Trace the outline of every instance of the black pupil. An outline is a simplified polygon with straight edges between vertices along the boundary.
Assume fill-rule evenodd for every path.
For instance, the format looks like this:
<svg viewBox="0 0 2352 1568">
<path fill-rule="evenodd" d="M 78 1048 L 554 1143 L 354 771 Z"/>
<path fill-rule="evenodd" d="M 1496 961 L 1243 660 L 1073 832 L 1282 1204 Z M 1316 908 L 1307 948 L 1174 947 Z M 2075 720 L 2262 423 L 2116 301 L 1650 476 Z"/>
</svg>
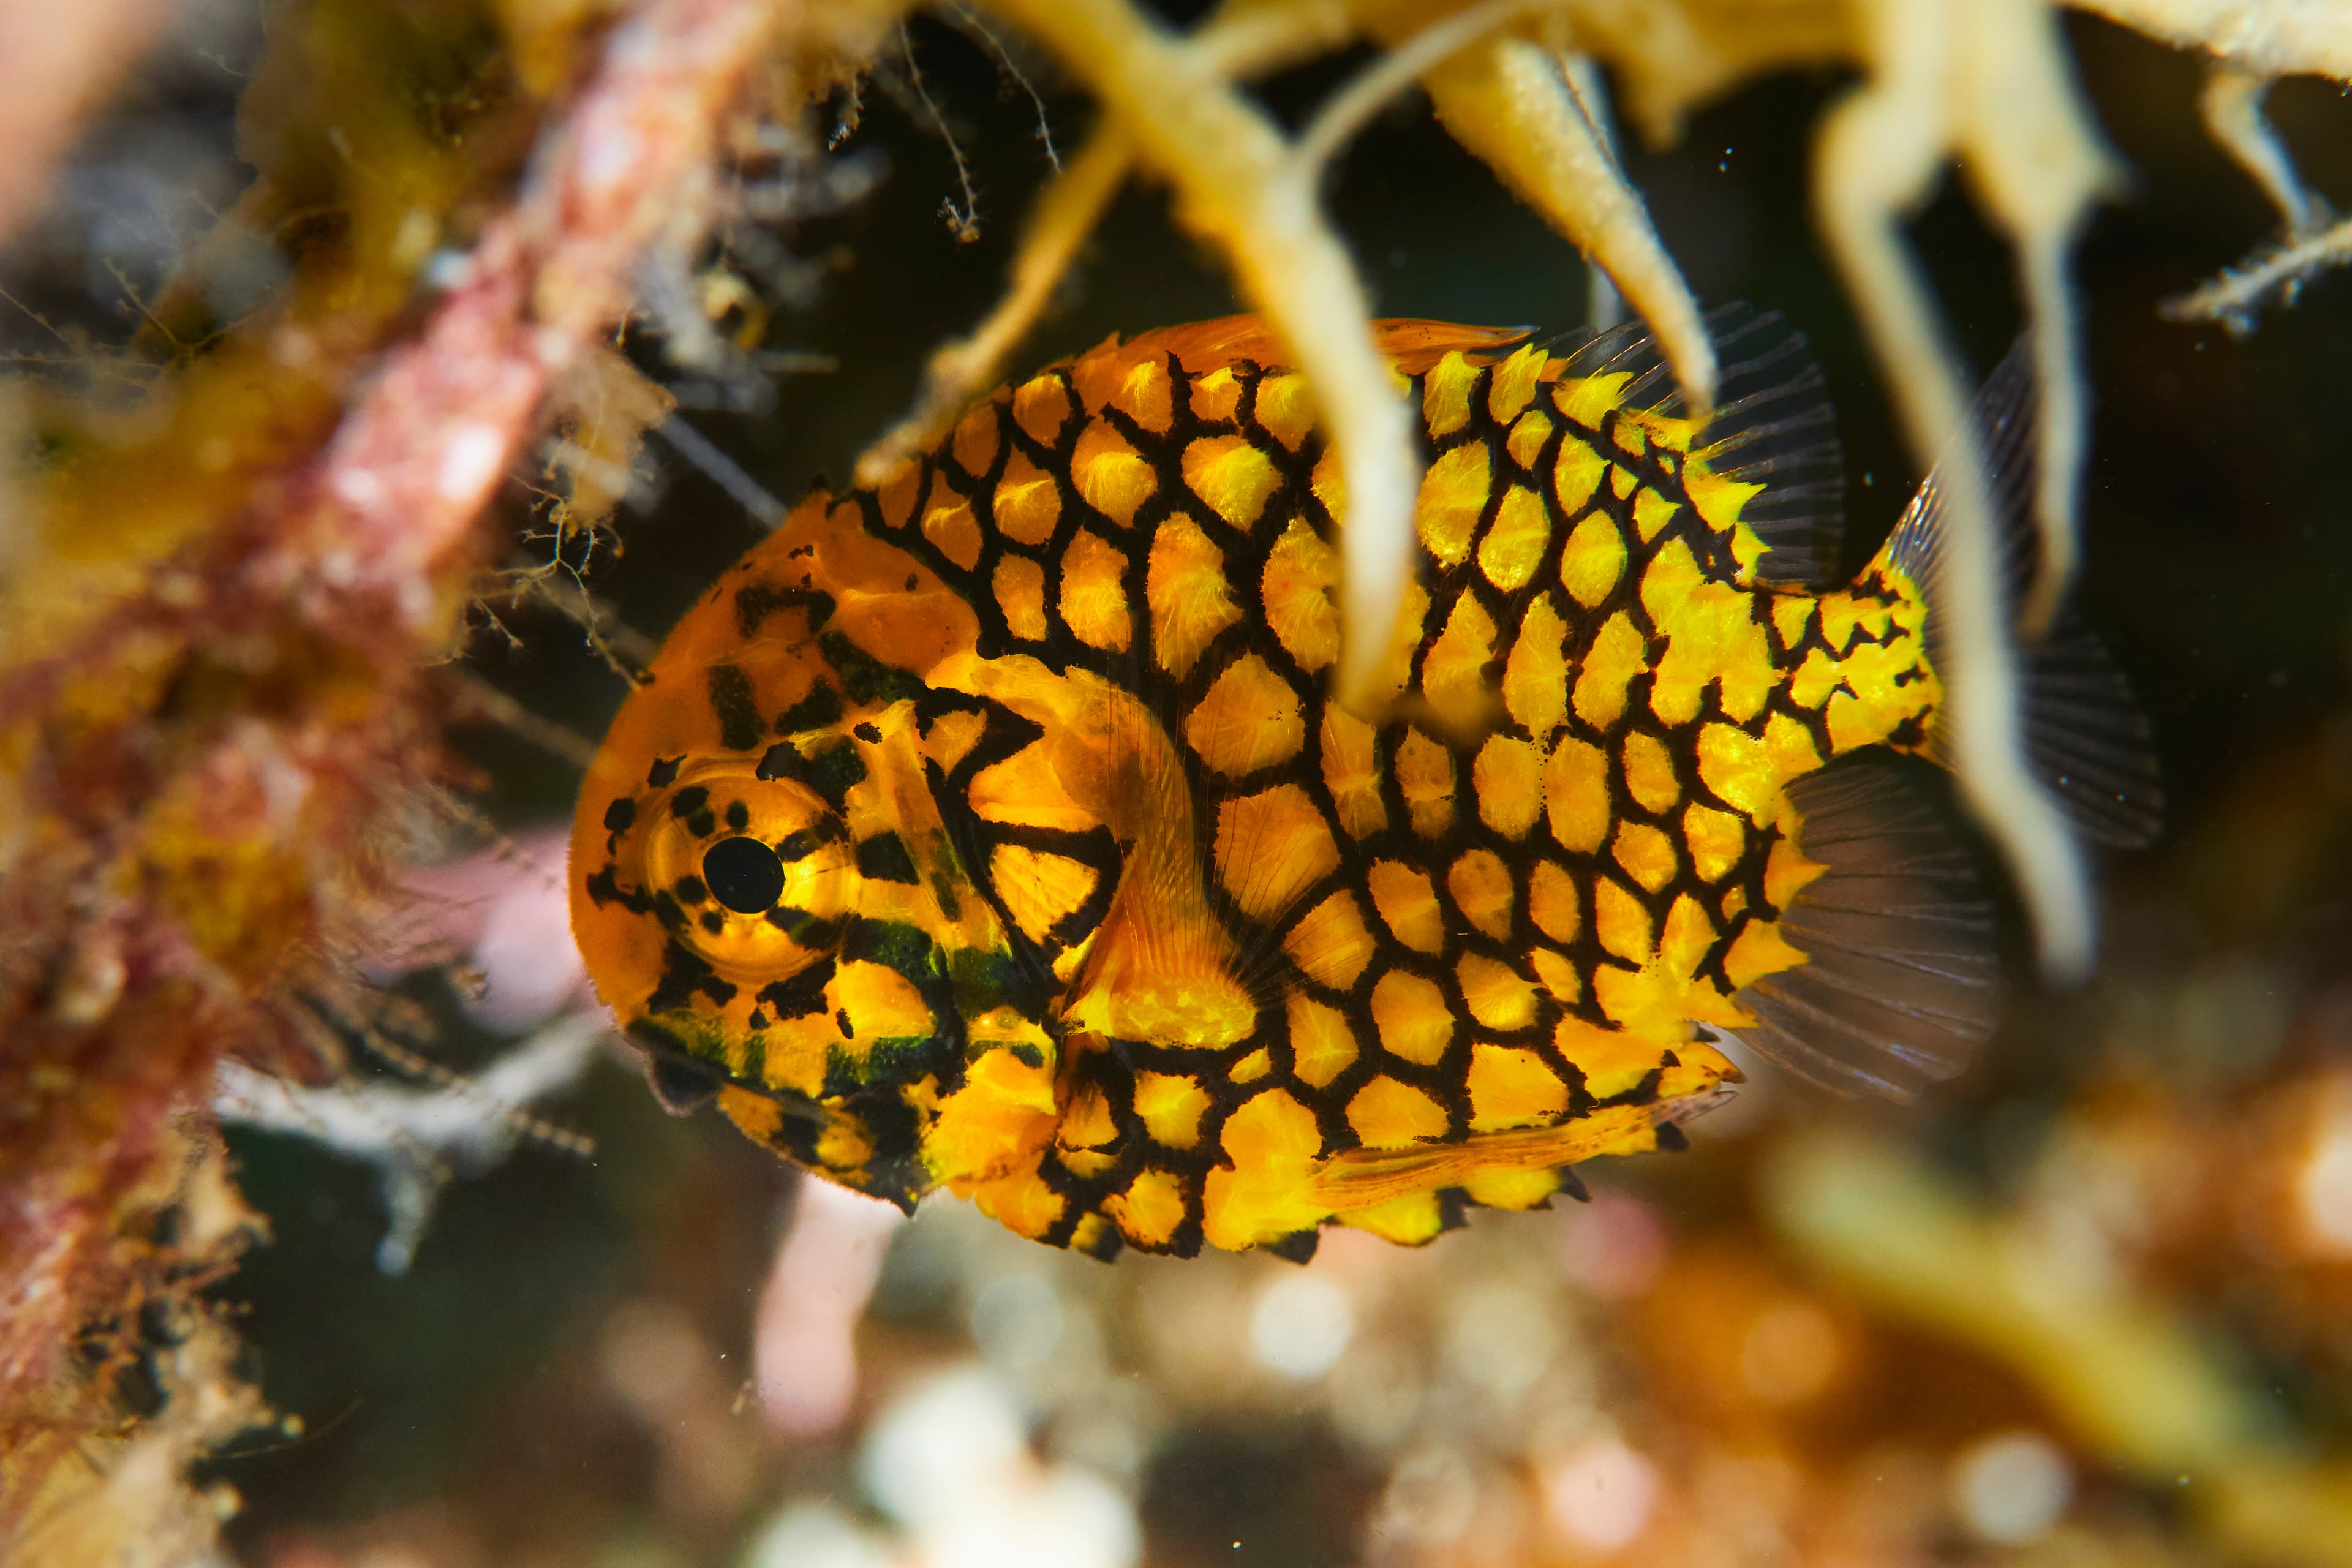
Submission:
<svg viewBox="0 0 2352 1568">
<path fill-rule="evenodd" d="M 772 907 L 784 887 L 783 864 L 775 850 L 753 837 L 730 837 L 715 844 L 706 852 L 702 864 L 702 879 L 712 895 L 728 909 L 743 913 L 760 913 Z"/>
</svg>

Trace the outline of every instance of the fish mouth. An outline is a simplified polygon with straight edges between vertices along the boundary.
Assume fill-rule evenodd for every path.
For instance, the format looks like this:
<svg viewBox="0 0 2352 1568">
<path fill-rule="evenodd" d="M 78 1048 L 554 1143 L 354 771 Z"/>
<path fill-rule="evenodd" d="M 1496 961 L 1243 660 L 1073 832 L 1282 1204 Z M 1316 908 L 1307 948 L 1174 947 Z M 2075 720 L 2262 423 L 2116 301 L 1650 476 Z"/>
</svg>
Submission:
<svg viewBox="0 0 2352 1568">
<path fill-rule="evenodd" d="M 736 1075 L 706 1055 L 685 1045 L 669 1027 L 651 1017 L 641 1016 L 625 1025 L 623 1035 L 642 1057 L 649 1087 L 656 1100 L 673 1115 L 688 1116 L 712 1104 L 722 1091 L 732 1089 L 753 1094 L 776 1104 L 784 1114 L 820 1125 L 825 1119 L 824 1109 L 808 1096 Z"/>
</svg>

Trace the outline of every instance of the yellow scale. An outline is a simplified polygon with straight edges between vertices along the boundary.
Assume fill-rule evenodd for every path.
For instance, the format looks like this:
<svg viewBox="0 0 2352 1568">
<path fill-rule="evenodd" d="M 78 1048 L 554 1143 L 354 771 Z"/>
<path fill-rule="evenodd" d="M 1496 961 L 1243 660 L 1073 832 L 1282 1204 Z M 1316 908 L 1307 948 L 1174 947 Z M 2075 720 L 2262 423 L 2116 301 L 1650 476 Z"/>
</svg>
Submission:
<svg viewBox="0 0 2352 1568">
<path fill-rule="evenodd" d="M 748 1134 L 826 1176 L 904 1203 L 943 1185 L 1027 1237 L 1092 1250 L 1269 1247 L 1299 1256 L 1326 1222 L 1423 1242 L 1469 1203 L 1524 1209 L 1559 1191 L 1573 1162 L 1652 1148 L 1739 1075 L 1698 1027 L 1742 1028 L 1747 988 L 1807 960 L 1780 922 L 1816 876 L 1787 786 L 1838 754 L 1885 742 L 1922 750 L 1940 690 L 1925 652 L 1921 594 L 1887 552 L 1848 590 L 1816 594 L 1769 578 L 1766 538 L 1742 520 L 1760 487 L 1709 467 L 1706 431 L 1657 407 L 1656 378 L 1511 346 L 1517 334 L 1427 322 L 1383 322 L 1382 346 L 1417 396 L 1432 455 L 1417 512 L 1423 558 L 1378 723 L 1326 700 L 1338 647 L 1339 475 L 1314 436 L 1307 388 L 1253 320 L 1239 318 L 1116 340 L 978 405 L 943 444 L 867 491 L 809 497 L 688 614 L 616 720 L 583 789 L 571 863 L 574 930 L 601 994 L 651 1055 L 667 1098 L 691 1101 L 698 1079 Z"/>
</svg>

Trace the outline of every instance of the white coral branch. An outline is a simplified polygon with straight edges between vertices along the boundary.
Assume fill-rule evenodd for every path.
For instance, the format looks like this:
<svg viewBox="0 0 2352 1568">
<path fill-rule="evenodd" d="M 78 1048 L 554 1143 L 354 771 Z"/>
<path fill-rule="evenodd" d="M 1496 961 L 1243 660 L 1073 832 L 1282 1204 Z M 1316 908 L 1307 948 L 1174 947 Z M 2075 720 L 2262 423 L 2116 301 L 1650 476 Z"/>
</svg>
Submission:
<svg viewBox="0 0 2352 1568">
<path fill-rule="evenodd" d="M 2161 306 L 2168 320 L 2219 321 L 2239 336 L 2251 331 L 2258 310 L 2269 299 L 2291 306 L 2302 285 L 2323 270 L 2352 261 L 2352 222 L 2329 227 L 2329 205 L 2304 183 L 2262 106 L 2272 79 L 2223 62 L 2212 69 L 2200 100 L 2200 113 L 2216 142 L 2261 185 L 2281 216 L 2284 240 L 2260 251 L 2204 286 Z"/>
<path fill-rule="evenodd" d="M 319 1087 L 294 1084 L 228 1060 L 221 1063 L 215 1083 L 214 1112 L 225 1123 L 305 1138 L 331 1151 L 375 1167 L 389 1215 L 387 1233 L 378 1246 L 377 1265 L 387 1275 L 406 1271 L 442 1188 L 453 1175 L 474 1175 L 497 1165 L 528 1135 L 545 1142 L 562 1138 L 524 1114 L 524 1108 L 570 1085 L 583 1071 L 608 1033 L 609 1022 L 600 1011 L 569 1014 L 541 1029 L 472 1079 L 425 1089 L 395 1084 L 340 1082 Z"/>
<path fill-rule="evenodd" d="M 2184 48 L 2201 48 L 2213 57 L 2264 77 L 2310 72 L 2352 82 L 2352 13 L 2336 0 L 2067 0 L 2073 7 L 2095 14 L 2145 35 Z"/>
<path fill-rule="evenodd" d="M 2210 135 L 2262 187 L 2279 213 L 2289 239 L 2306 238 L 2326 225 L 2326 205 L 2304 183 L 2263 106 L 2273 79 L 2223 63 L 2210 71 L 2200 98 L 2200 112 Z"/>
<path fill-rule="evenodd" d="M 2250 329 L 2255 309 L 2274 293 L 2289 302 L 2302 284 L 2326 268 L 2352 263 L 2352 220 L 2347 220 L 2312 237 L 2259 252 L 2242 266 L 2226 271 L 2209 284 L 2163 307 L 2165 315 L 2173 320 L 2204 320 L 2219 321 L 2240 333 Z"/>
<path fill-rule="evenodd" d="M 943 343 L 930 357 L 914 410 L 877 441 L 856 462 L 856 478 L 860 485 L 879 486 L 894 467 L 940 439 L 958 416 L 1001 375 L 1013 348 L 1027 336 L 1088 237 L 1132 169 L 1130 143 L 1113 129 L 1098 132 L 1046 187 L 1030 218 L 1013 264 L 1013 282 L 1005 297 L 970 336 Z"/>
<path fill-rule="evenodd" d="M 2171 321 L 2217 321 L 2237 335 L 2251 331 L 2257 310 L 2271 298 L 2290 306 L 2303 284 L 2320 272 L 2352 261 L 2352 222 L 2329 227 L 2330 209 L 2303 181 L 2262 106 L 2272 81 L 2287 74 L 2317 74 L 2352 84 L 2352 9 L 2327 0 L 2283 0 L 2267 5 L 2249 0 L 2069 0 L 2078 6 L 2183 47 L 2202 48 L 2213 64 L 2199 108 L 2213 140 L 2259 184 L 2281 216 L 2284 241 L 2261 250 L 2197 290 L 2165 303 L 2161 312 Z"/>
</svg>

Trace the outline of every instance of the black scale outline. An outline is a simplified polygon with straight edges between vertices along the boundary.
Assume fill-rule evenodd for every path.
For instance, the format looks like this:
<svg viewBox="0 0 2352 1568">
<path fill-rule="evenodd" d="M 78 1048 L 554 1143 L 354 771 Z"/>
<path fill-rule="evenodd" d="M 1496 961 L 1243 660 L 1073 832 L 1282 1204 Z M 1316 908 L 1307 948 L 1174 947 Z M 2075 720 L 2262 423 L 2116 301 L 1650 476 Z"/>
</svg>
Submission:
<svg viewBox="0 0 2352 1568">
<path fill-rule="evenodd" d="M 1285 1088 L 1317 1114 L 1328 1154 L 1356 1144 L 1343 1111 L 1352 1077 L 1391 1076 L 1441 1094 L 1454 1137 L 1468 1131 L 1466 1053 L 1471 1037 L 1535 1049 L 1570 1090 L 1566 1123 L 1601 1105 L 1654 1100 L 1657 1074 L 1602 1102 L 1550 1041 L 1561 1010 L 1602 1025 L 1591 979 L 1601 963 L 1633 968 L 1599 949 L 1592 896 L 1599 876 L 1618 881 L 1650 910 L 1654 932 L 1679 892 L 1698 893 L 1719 939 L 1701 970 L 1729 992 L 1721 960 L 1747 920 L 1778 915 L 1762 898 L 1762 871 L 1777 830 L 1747 828 L 1748 852 L 1713 889 L 1697 881 L 1678 825 L 1634 802 L 1623 782 L 1619 732 L 1643 719 L 1674 761 L 1682 798 L 1740 814 L 1706 787 L 1696 766 L 1696 736 L 1707 722 L 1731 723 L 1759 737 L 1775 711 L 1802 723 L 1827 761 L 1826 710 L 1802 710 L 1787 698 L 1787 677 L 1812 643 L 1830 653 L 1816 610 L 1795 645 L 1784 645 L 1762 596 L 1750 601 L 1782 676 L 1752 721 L 1731 721 L 1711 682 L 1691 723 L 1666 728 L 1648 713 L 1649 671 L 1629 682 L 1619 721 L 1599 732 L 1569 709 L 1565 728 L 1609 756 L 1612 825 L 1638 820 L 1662 828 L 1676 854 L 1676 875 L 1654 894 L 1619 874 L 1606 850 L 1582 856 L 1541 842 L 1543 816 L 1518 840 L 1486 826 L 1462 777 L 1476 753 L 1435 736 L 1455 763 L 1454 826 L 1434 840 L 1412 834 L 1392 765 L 1401 722 L 1376 734 L 1376 768 L 1390 824 L 1357 841 L 1342 828 L 1322 775 L 1323 680 L 1306 676 L 1266 624 L 1262 588 L 1265 561 L 1295 514 L 1335 549 L 1336 529 L 1310 483 L 1323 444 L 1311 433 L 1294 453 L 1255 420 L 1255 399 L 1265 372 L 1245 360 L 1227 365 L 1240 384 L 1233 419 L 1209 422 L 1192 415 L 1190 375 L 1166 353 L 1170 426 L 1152 433 L 1114 405 L 1089 416 L 1066 372 L 1052 371 L 1066 405 L 1051 446 L 1035 440 L 1011 411 L 1011 386 L 990 399 L 997 441 L 985 472 L 975 476 L 942 450 L 921 455 L 905 523 L 888 528 L 874 491 L 851 493 L 870 534 L 908 551 L 962 597 L 979 620 L 981 655 L 1027 654 L 1058 674 L 1085 668 L 1138 695 L 1161 721 L 1192 792 L 1195 858 L 1205 891 L 1242 952 L 1241 977 L 1261 1002 L 1258 1032 L 1237 1047 L 1198 1050 L 1117 1040 L 1092 1074 L 1111 1109 L 1119 1156 L 1097 1178 L 1040 1171 L 1066 1197 L 1060 1241 L 1146 1164 L 1176 1171 L 1184 1184 L 1187 1219 L 1163 1248 L 1187 1254 L 1200 1247 L 1200 1180 L 1223 1159 L 1219 1137 L 1225 1116 L 1271 1084 Z M 1431 606 L 1412 660 L 1413 687 L 1461 593 L 1474 593 L 1496 629 L 1496 678 L 1533 595 L 1550 591 L 1569 631 L 1562 656 L 1576 663 L 1613 612 L 1625 608 L 1654 668 L 1664 641 L 1638 598 L 1642 572 L 1672 537 L 1685 536 L 1705 572 L 1730 578 L 1728 542 L 1706 525 L 1681 489 L 1673 455 L 1628 452 L 1614 440 L 1615 409 L 1597 430 L 1570 421 L 1538 388 L 1515 420 L 1539 407 L 1550 424 L 1533 466 L 1518 464 L 1488 406 L 1491 368 L 1479 369 L 1469 394 L 1469 417 L 1424 457 L 1477 439 L 1489 447 L 1489 494 L 1457 568 L 1416 559 Z M 1301 784 L 1342 855 L 1342 868 L 1299 892 L 1274 921 L 1255 921 L 1236 910 L 1213 861 L 1217 805 L 1285 782 Z M 1538 987 L 1538 1019 L 1517 1030 L 1494 1030 L 1472 1017 L 1453 971 L 1464 952 L 1480 952 L 1513 970 L 1534 943 L 1563 947 L 1531 923 L 1528 884 L 1538 854 L 1566 866 L 1581 900 L 1578 938 L 1566 953 L 1584 982 L 1582 997 L 1567 1010 Z M 1299 695 L 1305 742 L 1293 758 L 1238 780 L 1209 775 L 1177 721 L 1234 662 L 1253 651 Z M 1158 525 L 1181 506 L 1218 547 L 1242 618 L 1210 640 L 1180 681 L 1157 669 L 1146 575 Z M 1610 596 L 1589 611 L 1558 587 L 1558 562 L 1576 517 L 1564 517 L 1550 475 L 1561 444 L 1572 432 L 1642 482 L 1620 498 L 1605 479 L 1589 503 L 1609 512 L 1627 544 L 1627 562 Z M 1078 641 L 1061 616 L 1062 563 L 1081 526 L 1122 553 L 1129 646 L 1105 651 Z M 1388 968 L 1419 973 L 1437 984 L 1456 1016 L 1454 1044 L 1429 1068 L 1380 1052 L 1369 996 Z M 1249 529 L 1237 528 L 1196 498 L 1181 476 L 1181 454 L 1193 438 L 1239 433 L 1272 461 L 1279 480 Z M 1291 924 L 1344 887 L 1373 938 L 1374 954 L 1347 993 L 1309 982 L 1279 947 Z M 1123 528 L 1078 496 L 1068 463 L 1080 436 L 1097 419 L 1118 431 L 1155 469 L 1155 489 Z M 1358 1059 L 1320 1090 L 1295 1078 L 1280 990 L 1293 985 L 1339 1009 L 1358 1037 Z M 1435 960 L 1399 943 L 1380 917 L 1360 868 L 1381 858 L 1402 859 L 1427 878 L 1448 929 Z M 1540 497 L 1551 529 L 1544 555 L 1519 588 L 1507 593 L 1487 583 L 1477 555 L 1514 481 Z M 1131 1108 L 1137 1070 L 1178 1072 L 1197 1080 L 1211 1100 L 1190 1151 L 1150 1142 Z M 1059 515 L 1045 544 L 1023 547 L 994 526 L 994 489 L 1016 448 L 1057 486 Z M 1486 847 L 1515 871 L 1509 935 L 1494 939 L 1470 921 L 1453 899 L 1448 871 L 1472 847 Z M 992 588 L 995 565 L 1012 553 L 1041 566 L 1047 637 L 1013 638 Z M 941 485 L 970 505 L 982 546 L 971 568 L 961 568 L 921 533 L 921 520 Z M 1679 500 L 1675 517 L 1645 544 L 1631 514 L 1643 484 Z M 972 878 L 1014 941 L 1033 947 L 1024 964 L 1049 994 L 1052 960 L 1024 937 L 984 876 Z M 927 763 L 943 816 L 970 816 L 971 753 L 952 781 Z M 1243 1086 L 1230 1083 L 1230 1066 L 1263 1047 L 1271 1069 Z M 1116 883 L 1116 845 L 1106 862 L 1073 855 L 1098 869 L 1097 895 L 1105 907 Z M 1748 910 L 1727 923 L 1717 900 L 1734 885 L 1745 889 Z M 950 832 L 968 875 L 988 863 Z M 1066 835 L 1034 847 L 1064 853 Z M 1412 853 L 1378 854 L 1385 839 Z"/>
<path fill-rule="evenodd" d="M 1624 410 L 1608 409 L 1597 429 L 1570 420 L 1538 392 L 1512 420 L 1539 406 L 1552 423 L 1533 468 L 1508 457 L 1508 426 L 1493 418 L 1486 395 L 1492 371 L 1482 371 L 1471 389 L 1470 416 L 1439 450 L 1484 438 L 1490 452 L 1489 497 L 1457 566 L 1444 569 L 1423 557 L 1423 584 L 1440 578 L 1454 589 L 1442 617 L 1436 588 L 1413 664 L 1415 683 L 1461 593 L 1473 594 L 1498 629 L 1517 625 L 1537 591 L 1556 593 L 1570 627 L 1562 655 L 1579 664 L 1611 616 L 1622 608 L 1645 640 L 1645 660 L 1654 669 L 1663 652 L 1663 637 L 1639 598 L 1642 574 L 1675 537 L 1685 539 L 1702 572 L 1720 581 L 1738 581 L 1728 539 L 1707 525 L 1679 484 L 1680 456 L 1647 444 L 1636 455 L 1615 439 Z M 1686 725 L 1666 726 L 1650 711 L 1651 670 L 1629 681 L 1620 716 L 1603 731 L 1585 722 L 1570 704 L 1561 731 L 1597 746 L 1608 761 L 1612 826 L 1638 822 L 1660 829 L 1676 857 L 1675 874 L 1654 893 L 1623 874 L 1608 850 L 1575 853 L 1549 844 L 1543 856 L 1568 864 L 1582 901 L 1578 941 L 1569 952 L 1585 982 L 1583 996 L 1570 1011 L 1603 1025 L 1593 982 L 1601 966 L 1635 967 L 1599 948 L 1593 896 L 1602 877 L 1617 884 L 1644 907 L 1655 936 L 1680 894 L 1695 896 L 1718 936 L 1697 971 L 1728 994 L 1733 992 L 1723 961 L 1748 921 L 1780 914 L 1763 896 L 1763 873 L 1778 828 L 1755 829 L 1743 813 L 1706 787 L 1696 768 L 1696 739 L 1708 722 L 1723 722 L 1759 738 L 1775 711 L 1801 722 L 1824 763 L 1836 754 L 1829 741 L 1825 710 L 1800 708 L 1788 694 L 1794 661 L 1766 606 L 1784 588 L 1770 583 L 1748 584 L 1751 618 L 1761 623 L 1779 676 L 1753 720 L 1742 723 L 1723 710 L 1719 683 L 1702 688 L 1699 710 Z M 1559 563 L 1570 531 L 1587 511 L 1566 517 L 1550 479 L 1561 445 L 1570 431 L 1636 480 L 1622 498 L 1605 479 L 1587 502 L 1611 517 L 1627 548 L 1627 560 L 1612 592 L 1589 610 L 1558 587 Z M 1494 587 L 1475 563 L 1508 487 L 1524 477 L 1544 503 L 1553 529 L 1545 555 L 1520 588 L 1506 593 Z M 1747 850 L 1714 885 L 1699 880 L 1675 816 L 1693 801 L 1727 812 L 1744 824 Z M 1636 731 L 1661 742 L 1676 772 L 1680 797 L 1668 814 L 1653 813 L 1633 799 L 1624 778 L 1624 736 Z M 1676 512 L 1652 540 L 1641 541 L 1633 506 L 1646 487 L 1676 502 Z M 1811 643 L 1841 658 L 1863 642 L 1887 641 L 1859 627 L 1843 653 L 1828 646 L 1816 608 L 1792 653 L 1800 656 Z M 1535 860 L 1524 852 L 1518 925 L 1524 925 Z M 1727 921 L 1718 901 L 1735 885 L 1744 891 L 1746 908 Z M 1865 578 L 1861 595 L 1891 605 L 1897 597 L 1885 582 Z M 1558 948 L 1549 937 L 1515 928 L 1510 943 L 1538 940 Z M 1655 1094 L 1650 1084 L 1611 1098 L 1611 1102 Z M 1497 839 L 1489 845 L 1510 862 L 1512 841 Z M 1498 728 L 1521 739 L 1537 739 L 1512 721 Z M 1489 680 L 1497 680 L 1505 652 L 1488 664 Z M 1391 814 L 1402 805 L 1391 788 Z"/>
</svg>

